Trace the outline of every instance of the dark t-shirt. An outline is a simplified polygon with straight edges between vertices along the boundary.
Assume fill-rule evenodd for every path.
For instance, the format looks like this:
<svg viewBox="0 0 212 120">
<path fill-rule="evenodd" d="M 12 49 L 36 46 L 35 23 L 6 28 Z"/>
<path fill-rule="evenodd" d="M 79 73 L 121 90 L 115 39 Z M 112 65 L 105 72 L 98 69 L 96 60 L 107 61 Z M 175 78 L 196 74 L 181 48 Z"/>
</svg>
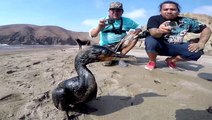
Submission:
<svg viewBox="0 0 212 120">
<path fill-rule="evenodd" d="M 176 24 L 176 26 L 174 26 L 169 34 L 164 35 L 159 39 L 165 39 L 169 42 L 172 43 L 182 43 L 183 41 L 183 39 L 187 32 L 198 33 L 200 33 L 205 27 L 206 29 L 206 25 L 203 24 L 199 22 L 195 19 L 193 19 L 185 17 L 177 17 L 176 19 L 170 20 L 168 21 L 172 22 L 175 22 Z M 162 15 L 157 15 L 149 18 L 147 25 L 147 29 L 155 28 L 159 28 L 159 26 L 164 22 L 169 20 L 166 19 L 161 16 Z"/>
</svg>

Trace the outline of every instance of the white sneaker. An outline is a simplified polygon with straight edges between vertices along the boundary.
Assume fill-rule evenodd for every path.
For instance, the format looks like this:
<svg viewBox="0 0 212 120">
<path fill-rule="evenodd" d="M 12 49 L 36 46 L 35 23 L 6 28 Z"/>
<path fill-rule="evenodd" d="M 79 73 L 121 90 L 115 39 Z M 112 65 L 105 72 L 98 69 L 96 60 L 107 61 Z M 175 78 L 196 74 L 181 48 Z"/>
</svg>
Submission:
<svg viewBox="0 0 212 120">
<path fill-rule="evenodd" d="M 124 67 L 128 67 L 128 63 L 124 62 L 126 61 L 120 60 L 118 64 L 120 65 L 118 66 Z"/>
</svg>

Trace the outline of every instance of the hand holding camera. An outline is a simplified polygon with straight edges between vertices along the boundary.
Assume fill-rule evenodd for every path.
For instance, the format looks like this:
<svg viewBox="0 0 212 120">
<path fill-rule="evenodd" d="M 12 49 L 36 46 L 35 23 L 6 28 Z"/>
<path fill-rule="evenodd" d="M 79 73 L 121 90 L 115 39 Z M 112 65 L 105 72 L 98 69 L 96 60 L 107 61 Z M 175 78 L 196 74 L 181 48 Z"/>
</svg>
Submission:
<svg viewBox="0 0 212 120">
<path fill-rule="evenodd" d="M 167 34 L 171 32 L 173 30 L 177 28 L 178 26 L 177 22 L 173 21 L 165 21 L 165 22 L 161 24 L 157 30 L 159 31 L 159 33 L 163 34 Z"/>
<path fill-rule="evenodd" d="M 105 24 L 107 25 L 112 24 L 116 21 L 115 20 L 114 18 L 107 18 L 109 19 L 105 19 Z"/>
<path fill-rule="evenodd" d="M 176 21 L 169 21 L 167 22 L 166 22 L 165 26 L 168 26 L 172 29 L 170 30 L 175 29 L 179 26 L 178 25 Z"/>
</svg>

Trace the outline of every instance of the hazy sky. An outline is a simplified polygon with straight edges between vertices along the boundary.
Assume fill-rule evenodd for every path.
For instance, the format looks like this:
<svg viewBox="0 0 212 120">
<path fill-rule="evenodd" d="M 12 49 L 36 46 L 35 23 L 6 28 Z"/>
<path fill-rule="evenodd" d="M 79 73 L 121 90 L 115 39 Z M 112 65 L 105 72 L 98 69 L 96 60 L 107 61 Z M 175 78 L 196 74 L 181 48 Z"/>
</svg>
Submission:
<svg viewBox="0 0 212 120">
<path fill-rule="evenodd" d="M 0 0 L 0 25 L 17 24 L 25 24 L 46 25 L 50 25 L 62 27 L 69 30 L 76 31 L 84 31 L 86 32 L 97 25 L 99 19 L 103 17 L 108 15 L 108 10 L 109 4 L 114 0 Z M 148 18 L 153 15 L 159 14 L 159 10 L 158 5 L 165 0 L 121 0 L 118 2 L 122 2 L 124 7 L 124 12 L 123 16 L 129 17 L 137 22 L 142 25 L 146 25 Z M 182 8 L 180 13 L 201 13 L 206 14 L 212 16 L 212 0 L 173 0 L 180 4 Z"/>
</svg>

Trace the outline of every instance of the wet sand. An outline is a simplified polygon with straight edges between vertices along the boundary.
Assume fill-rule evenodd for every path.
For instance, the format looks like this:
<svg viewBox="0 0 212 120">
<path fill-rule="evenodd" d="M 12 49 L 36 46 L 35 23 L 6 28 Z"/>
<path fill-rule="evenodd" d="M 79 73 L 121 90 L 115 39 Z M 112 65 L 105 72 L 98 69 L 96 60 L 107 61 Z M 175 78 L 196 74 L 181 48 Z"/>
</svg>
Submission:
<svg viewBox="0 0 212 120">
<path fill-rule="evenodd" d="M 177 70 L 170 70 L 166 65 L 164 61 L 166 57 L 158 56 L 157 69 L 150 71 L 145 70 L 144 67 L 148 61 L 148 59 L 144 50 L 139 48 L 134 48 L 129 54 L 137 56 L 137 61 L 129 62 L 129 67 L 125 68 L 118 66 L 106 67 L 102 66 L 102 63 L 93 63 L 88 65 L 88 67 L 95 76 L 98 87 L 98 94 L 97 99 L 87 104 L 99 110 L 86 114 L 82 114 L 77 117 L 80 120 L 212 120 L 212 115 L 205 110 L 212 105 L 212 57 L 209 55 L 204 55 L 197 61 L 179 62 Z M 56 87 L 59 82 L 77 75 L 73 65 L 75 56 L 79 50 L 77 46 L 57 46 L 59 47 L 49 48 L 33 49 L 14 51 L 1 51 L 0 56 L 0 119 L 5 120 L 31 120 L 61 120 L 66 118 L 65 113 L 55 108 L 51 99 L 51 91 Z"/>
</svg>

